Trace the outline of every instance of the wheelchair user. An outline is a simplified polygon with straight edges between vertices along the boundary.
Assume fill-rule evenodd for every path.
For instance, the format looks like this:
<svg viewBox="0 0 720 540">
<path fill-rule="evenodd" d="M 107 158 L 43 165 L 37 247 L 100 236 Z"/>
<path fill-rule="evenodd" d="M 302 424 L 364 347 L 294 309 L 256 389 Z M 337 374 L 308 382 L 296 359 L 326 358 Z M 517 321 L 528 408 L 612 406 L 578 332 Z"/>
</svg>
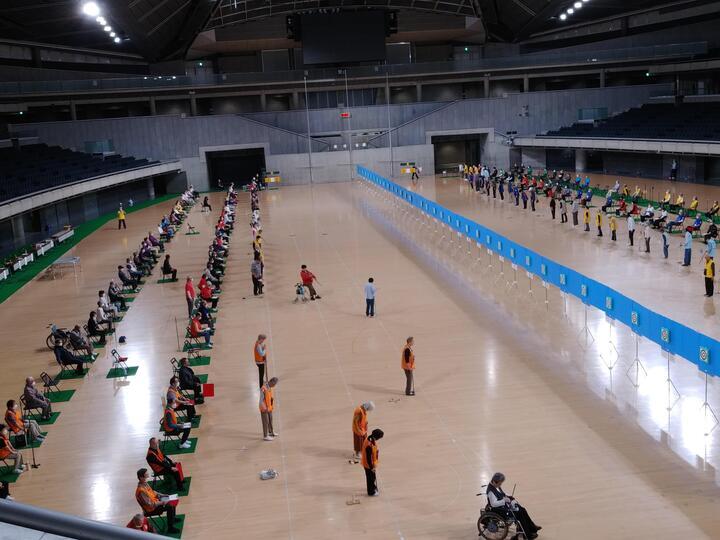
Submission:
<svg viewBox="0 0 720 540">
<path fill-rule="evenodd" d="M 505 474 L 496 471 L 487 487 L 486 493 L 490 510 L 499 515 L 508 521 L 514 520 L 518 522 L 527 539 L 531 540 L 538 537 L 538 531 L 543 528 L 534 523 L 527 512 L 524 507 L 520 506 L 514 498 L 505 494 L 501 487 L 505 479 Z"/>
</svg>

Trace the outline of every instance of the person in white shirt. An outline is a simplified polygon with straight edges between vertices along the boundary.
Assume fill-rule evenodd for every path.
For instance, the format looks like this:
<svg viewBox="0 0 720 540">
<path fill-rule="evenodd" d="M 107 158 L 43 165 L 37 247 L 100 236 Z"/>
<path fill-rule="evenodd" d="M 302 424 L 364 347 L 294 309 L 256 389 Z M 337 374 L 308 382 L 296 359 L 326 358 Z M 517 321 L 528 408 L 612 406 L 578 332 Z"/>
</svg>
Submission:
<svg viewBox="0 0 720 540">
<path fill-rule="evenodd" d="M 635 221 L 632 215 L 628 215 L 627 220 L 628 232 L 629 242 L 628 246 L 630 247 L 634 246 Z"/>
<path fill-rule="evenodd" d="M 529 540 L 533 540 L 538 537 L 538 532 L 543 528 L 535 523 L 530 517 L 526 509 L 518 504 L 514 497 L 506 495 L 501 486 L 505 480 L 505 475 L 497 471 L 493 476 L 490 483 L 487 486 L 486 495 L 490 506 L 493 512 L 507 519 L 513 518 L 518 521 L 524 537 Z"/>
<path fill-rule="evenodd" d="M 104 290 L 101 290 L 98 292 L 99 296 L 99 303 L 101 304 L 102 308 L 105 313 L 109 313 L 114 318 L 119 318 L 119 310 L 118 306 L 110 303 L 107 295 L 106 295 Z"/>
<path fill-rule="evenodd" d="M 376 292 L 376 288 L 374 284 L 374 279 L 370 277 L 364 288 L 365 295 L 366 301 L 366 317 L 374 317 L 375 298 Z"/>
<path fill-rule="evenodd" d="M 107 330 L 109 331 L 113 329 L 112 323 L 112 319 L 105 312 L 100 301 L 98 301 L 96 311 L 95 310 L 96 316 L 96 321 L 99 326 L 103 324 L 107 325 Z"/>
</svg>

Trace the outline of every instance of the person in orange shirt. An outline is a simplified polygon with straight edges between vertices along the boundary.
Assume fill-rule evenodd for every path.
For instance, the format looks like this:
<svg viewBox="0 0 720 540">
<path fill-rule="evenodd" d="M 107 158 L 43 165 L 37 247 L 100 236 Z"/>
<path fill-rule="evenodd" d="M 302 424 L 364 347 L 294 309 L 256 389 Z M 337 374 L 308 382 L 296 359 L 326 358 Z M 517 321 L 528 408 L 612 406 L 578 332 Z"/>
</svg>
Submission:
<svg viewBox="0 0 720 540">
<path fill-rule="evenodd" d="M 22 414 L 19 409 L 15 400 L 8 400 L 6 404 L 7 408 L 5 415 L 5 422 L 11 432 L 16 435 L 23 433 L 29 436 L 28 443 L 35 441 L 44 441 L 44 437 L 36 421 L 32 419 L 24 420 Z"/>
<path fill-rule="evenodd" d="M 152 533 L 156 533 L 157 532 L 146 516 L 144 518 L 143 514 L 137 513 L 126 526 L 127 528 L 134 529 L 140 531 Z"/>
<path fill-rule="evenodd" d="M 265 371 L 267 363 L 267 354 L 265 341 L 267 336 L 263 334 L 259 334 L 257 340 L 254 345 L 254 360 L 258 368 L 259 374 L 259 387 L 262 387 L 265 381 Z"/>
<path fill-rule="evenodd" d="M 356 408 L 353 414 L 352 426 L 353 436 L 353 443 L 354 453 L 352 462 L 357 463 L 360 461 L 360 454 L 364 441 L 367 436 L 367 425 L 368 427 L 367 413 L 375 408 L 374 403 L 371 401 L 362 404 Z"/>
<path fill-rule="evenodd" d="M 159 447 L 159 443 L 157 438 L 153 437 L 149 440 L 149 447 L 146 456 L 147 463 L 156 475 L 172 476 L 175 480 L 178 491 L 184 490 L 184 480 L 180 472 L 182 468 L 180 464 L 173 461 L 170 457 L 165 455 Z"/>
<path fill-rule="evenodd" d="M 401 359 L 401 366 L 405 373 L 406 377 L 405 395 L 411 396 L 415 395 L 413 374 L 415 367 L 415 356 L 412 347 L 414 343 L 414 337 L 408 337 L 405 345 L 403 348 Z"/>
<path fill-rule="evenodd" d="M 380 429 L 374 429 L 368 437 L 364 440 L 362 448 L 362 465 L 365 471 L 368 496 L 378 496 L 379 492 L 377 487 L 376 472 L 379 462 L 379 450 L 377 446 L 377 441 L 384 437 L 384 432 Z"/>
<path fill-rule="evenodd" d="M 174 527 L 176 519 L 176 513 L 175 506 L 167 503 L 166 494 L 160 493 L 152 489 L 148 482 L 149 474 L 147 468 L 141 468 L 137 472 L 138 483 L 135 494 L 136 499 L 138 503 L 143 511 L 144 517 L 153 516 L 160 516 L 164 513 L 167 513 L 167 519 L 168 527 L 166 533 L 175 534 L 180 531 Z"/>
<path fill-rule="evenodd" d="M 25 470 L 26 466 L 24 463 L 22 454 L 14 448 L 9 439 L 9 432 L 5 425 L 0 425 L 0 459 L 7 460 L 11 459 L 14 460 L 14 474 L 22 474 Z"/>
<path fill-rule="evenodd" d="M 274 409 L 274 399 L 273 390 L 279 380 L 277 377 L 273 377 L 265 384 L 261 386 L 260 392 L 259 407 L 263 429 L 263 440 L 267 441 L 271 441 L 276 437 L 278 437 L 278 433 L 274 431 L 272 414 Z"/>
</svg>

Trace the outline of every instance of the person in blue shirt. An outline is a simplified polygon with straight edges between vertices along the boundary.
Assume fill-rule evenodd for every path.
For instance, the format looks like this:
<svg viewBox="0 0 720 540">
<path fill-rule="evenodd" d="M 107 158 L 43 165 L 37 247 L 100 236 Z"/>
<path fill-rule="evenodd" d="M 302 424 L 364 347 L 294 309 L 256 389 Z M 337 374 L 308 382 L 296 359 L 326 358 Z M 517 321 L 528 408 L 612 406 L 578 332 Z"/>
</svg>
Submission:
<svg viewBox="0 0 720 540">
<path fill-rule="evenodd" d="M 366 317 L 374 317 L 374 310 L 375 302 L 376 288 L 374 285 L 374 280 L 371 276 L 365 285 L 364 289 L 366 302 Z"/>
</svg>

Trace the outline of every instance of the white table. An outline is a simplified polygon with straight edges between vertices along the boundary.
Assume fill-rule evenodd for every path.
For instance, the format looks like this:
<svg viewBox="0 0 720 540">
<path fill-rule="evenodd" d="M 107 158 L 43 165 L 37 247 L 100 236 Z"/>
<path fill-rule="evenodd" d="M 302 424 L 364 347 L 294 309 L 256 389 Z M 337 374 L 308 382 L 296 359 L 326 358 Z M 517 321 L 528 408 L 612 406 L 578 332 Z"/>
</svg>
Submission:
<svg viewBox="0 0 720 540">
<path fill-rule="evenodd" d="M 10 274 L 8 270 L 6 268 L 2 268 L 1 270 L 0 268 L 0 281 L 8 278 Z"/>
<path fill-rule="evenodd" d="M 61 243 L 67 239 L 74 235 L 74 229 L 69 229 L 62 231 L 52 235 L 52 239 L 56 241 L 57 243 Z"/>
<path fill-rule="evenodd" d="M 60 270 L 60 276 L 62 279 L 62 267 L 72 266 L 74 274 L 76 275 L 76 268 L 80 263 L 80 256 L 69 256 L 67 257 L 62 257 L 58 259 L 50 266 L 49 270 L 55 280 L 56 276 L 56 270 Z"/>
</svg>

